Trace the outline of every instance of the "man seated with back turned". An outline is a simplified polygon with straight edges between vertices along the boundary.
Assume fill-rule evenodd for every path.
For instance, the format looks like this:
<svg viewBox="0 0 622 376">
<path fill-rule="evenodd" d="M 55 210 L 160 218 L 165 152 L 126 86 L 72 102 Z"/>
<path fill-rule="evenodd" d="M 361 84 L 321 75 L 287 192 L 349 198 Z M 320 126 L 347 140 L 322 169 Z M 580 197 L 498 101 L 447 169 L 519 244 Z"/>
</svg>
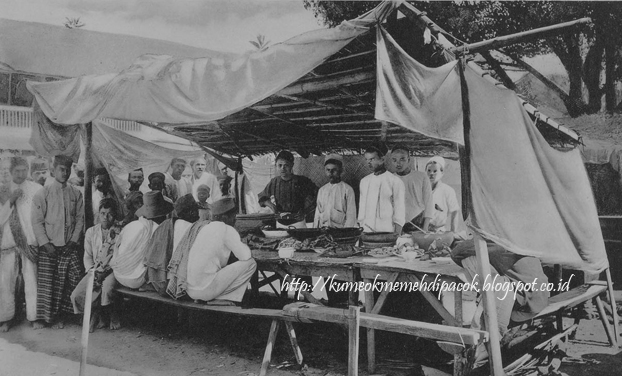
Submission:
<svg viewBox="0 0 622 376">
<path fill-rule="evenodd" d="M 199 205 L 194 199 L 193 195 L 190 193 L 179 198 L 176 202 L 174 207 L 177 217 L 167 219 L 155 230 L 146 247 L 144 262 L 147 268 L 147 283 L 152 287 L 161 295 L 166 296 L 166 288 L 168 283 L 167 274 L 167 268 L 171 259 L 174 250 L 181 239 L 193 223 L 199 220 Z"/>
<path fill-rule="evenodd" d="M 115 277 L 120 284 L 129 288 L 136 289 L 140 288 L 146 281 L 146 268 L 144 264 L 145 252 L 147 244 L 152 235 L 159 225 L 166 220 L 168 215 L 173 211 L 173 204 L 165 200 L 160 191 L 152 191 L 143 195 L 144 204 L 136 213 L 139 219 L 131 222 L 125 226 L 117 238 L 112 259 L 110 263 Z"/>
<path fill-rule="evenodd" d="M 236 217 L 236 209 L 234 200 L 229 198 L 216 201 L 212 206 L 212 222 L 206 221 L 195 223 L 188 231 L 177 247 L 169 265 L 170 280 L 167 292 L 175 298 L 180 298 L 185 292 L 192 299 L 204 301 L 212 305 L 233 305 L 241 303 L 249 282 L 257 267 L 250 250 L 241 240 L 239 235 L 233 227 Z M 232 253 L 238 261 L 227 264 Z"/>
</svg>

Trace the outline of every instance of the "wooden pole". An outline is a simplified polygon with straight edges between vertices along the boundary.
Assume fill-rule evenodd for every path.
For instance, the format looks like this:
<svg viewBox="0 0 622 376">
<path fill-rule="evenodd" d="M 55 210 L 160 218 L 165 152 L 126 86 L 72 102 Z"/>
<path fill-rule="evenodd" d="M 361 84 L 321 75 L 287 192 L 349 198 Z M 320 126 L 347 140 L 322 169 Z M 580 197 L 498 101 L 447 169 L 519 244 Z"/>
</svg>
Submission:
<svg viewBox="0 0 622 376">
<path fill-rule="evenodd" d="M 91 228 L 94 224 L 94 209 L 92 203 L 92 182 L 94 169 L 93 168 L 92 136 L 92 122 L 90 122 L 85 125 L 85 133 L 86 137 L 85 144 L 85 165 L 84 188 L 85 219 L 85 228 Z"/>
<path fill-rule="evenodd" d="M 90 319 L 91 315 L 92 301 L 94 281 L 94 269 L 92 269 L 87 272 L 88 277 L 85 301 L 84 306 L 84 313 L 82 330 L 81 343 L 81 358 L 79 375 L 84 376 L 86 373 L 86 364 L 88 352 L 88 342 L 90 326 Z"/>
<path fill-rule="evenodd" d="M 484 299 L 484 316 L 486 329 L 489 333 L 489 340 L 487 344 L 491 374 L 493 376 L 500 376 L 505 374 L 503 369 L 500 345 L 500 338 L 494 292 L 489 289 L 483 289 L 486 276 L 490 276 L 491 272 L 487 246 L 485 240 L 475 231 L 474 241 L 480 282 L 480 286 Z M 473 224 L 477 223 L 473 208 L 471 186 L 471 155 L 470 136 L 471 132 L 470 113 L 470 105 L 468 88 L 465 76 L 466 63 L 463 56 L 459 61 L 458 67 L 460 75 L 463 117 L 464 149 L 460 154 L 461 160 L 461 168 L 464 174 L 462 177 L 462 185 L 467 187 L 463 191 L 463 202 L 466 202 L 468 212 Z"/>
<path fill-rule="evenodd" d="M 589 23 L 593 20 L 588 17 L 539 28 L 513 34 L 499 37 L 463 46 L 453 48 L 448 51 L 455 53 L 460 50 L 465 49 L 470 53 L 474 53 L 502 47 L 512 44 L 527 42 L 529 40 L 542 38 L 548 35 L 559 34 L 564 29 Z"/>
<path fill-rule="evenodd" d="M 619 321 L 613 287 L 610 270 L 608 267 L 605 271 L 608 290 L 609 303 L 610 303 L 612 311 L 613 325 L 613 330 L 615 339 L 617 344 L 620 340 Z"/>
<path fill-rule="evenodd" d="M 348 376 L 358 376 L 358 366 L 359 344 L 359 337 L 360 315 L 360 307 L 356 306 L 350 306 L 348 313 L 349 344 L 348 369 Z"/>
</svg>

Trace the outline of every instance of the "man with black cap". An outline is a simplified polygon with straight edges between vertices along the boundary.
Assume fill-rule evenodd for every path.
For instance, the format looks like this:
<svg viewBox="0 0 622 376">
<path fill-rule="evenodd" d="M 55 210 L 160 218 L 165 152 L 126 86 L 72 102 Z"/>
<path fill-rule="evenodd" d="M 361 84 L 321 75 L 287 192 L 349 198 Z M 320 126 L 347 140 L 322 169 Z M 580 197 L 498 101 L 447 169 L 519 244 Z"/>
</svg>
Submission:
<svg viewBox="0 0 622 376">
<path fill-rule="evenodd" d="M 49 169 L 47 160 L 43 158 L 37 158 L 32 161 L 30 170 L 32 180 L 36 183 L 41 185 L 41 186 L 45 185 L 46 180 L 49 175 Z"/>
<path fill-rule="evenodd" d="M 112 259 L 110 263 L 115 277 L 120 284 L 129 288 L 136 289 L 140 288 L 146 282 L 146 268 L 144 264 L 145 252 L 148 242 L 154 232 L 173 210 L 173 204 L 165 200 L 160 191 L 152 191 L 143 195 L 143 206 L 134 213 L 140 218 L 131 222 L 125 226 L 117 238 Z"/>
<path fill-rule="evenodd" d="M 314 221 L 314 227 L 336 227 L 340 228 L 349 227 L 356 227 L 357 223 L 355 197 L 354 191 L 352 187 L 341 180 L 343 169 L 342 156 L 330 153 L 326 158 L 324 163 L 326 175 L 330 182 L 320 188 L 317 198 L 317 204 Z"/>
<path fill-rule="evenodd" d="M 175 248 L 179 243 L 181 238 L 195 221 L 199 221 L 199 205 L 194 199 L 193 195 L 190 193 L 179 198 L 176 202 L 174 206 L 177 216 L 166 220 L 155 230 L 146 247 L 144 262 L 147 268 L 147 283 L 157 291 L 161 295 L 166 296 L 167 278 L 167 269 Z"/>
<path fill-rule="evenodd" d="M 171 261 L 169 269 L 174 277 L 169 284 L 169 294 L 179 292 L 178 286 L 185 286 L 188 294 L 192 299 L 204 301 L 208 304 L 219 305 L 232 305 L 242 302 L 248 283 L 256 269 L 256 261 L 252 258 L 250 249 L 242 242 L 238 233 L 233 227 L 236 217 L 236 206 L 232 198 L 218 200 L 212 206 L 212 222 L 202 222 L 194 225 L 198 232 L 192 240 L 186 235 L 175 252 L 183 251 L 184 242 L 190 240 L 188 244 L 187 259 L 184 263 L 184 257 L 180 257 L 178 262 L 174 262 L 175 255 Z M 227 264 L 232 253 L 239 261 Z"/>
<path fill-rule="evenodd" d="M 293 174 L 294 157 L 291 152 L 284 150 L 277 155 L 275 163 L 279 176 L 273 178 L 259 195 L 259 204 L 263 207 L 270 207 L 277 215 L 277 223 L 283 226 L 292 226 L 302 228 L 306 228 L 306 218 L 309 217 L 309 221 L 312 221 L 315 210 L 318 187 L 307 177 Z"/>
<path fill-rule="evenodd" d="M 73 306 L 70 299 L 70 295 L 80 281 L 82 274 L 82 267 L 79 257 L 79 243 L 84 227 L 84 207 L 82 194 L 76 187 L 66 183 L 70 176 L 73 162 L 71 157 L 58 155 L 54 159 L 54 181 L 37 192 L 34 197 L 31 214 L 33 230 L 39 246 L 38 274 L 37 309 L 37 319 L 50 323 L 56 322 L 56 328 L 64 328 L 64 314 L 73 314 Z"/>
</svg>

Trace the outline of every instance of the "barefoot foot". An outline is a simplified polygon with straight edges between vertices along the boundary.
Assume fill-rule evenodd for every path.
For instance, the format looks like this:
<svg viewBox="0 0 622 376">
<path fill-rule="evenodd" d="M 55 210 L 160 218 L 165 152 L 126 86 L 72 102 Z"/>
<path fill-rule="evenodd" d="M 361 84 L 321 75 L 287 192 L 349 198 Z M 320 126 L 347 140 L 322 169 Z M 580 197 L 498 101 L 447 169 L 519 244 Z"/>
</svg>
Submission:
<svg viewBox="0 0 622 376">
<path fill-rule="evenodd" d="M 10 323 L 11 322 L 7 321 L 0 324 L 0 332 L 8 332 L 10 328 Z"/>
<path fill-rule="evenodd" d="M 118 313 L 113 311 L 111 314 L 110 320 L 110 324 L 109 328 L 112 330 L 117 330 L 121 328 L 121 322 Z"/>
<path fill-rule="evenodd" d="M 65 326 L 65 322 L 63 320 L 59 320 L 51 327 L 54 329 L 63 329 Z"/>
<path fill-rule="evenodd" d="M 43 329 L 45 326 L 45 325 L 42 321 L 38 320 L 31 322 L 32 328 L 35 330 Z"/>
</svg>

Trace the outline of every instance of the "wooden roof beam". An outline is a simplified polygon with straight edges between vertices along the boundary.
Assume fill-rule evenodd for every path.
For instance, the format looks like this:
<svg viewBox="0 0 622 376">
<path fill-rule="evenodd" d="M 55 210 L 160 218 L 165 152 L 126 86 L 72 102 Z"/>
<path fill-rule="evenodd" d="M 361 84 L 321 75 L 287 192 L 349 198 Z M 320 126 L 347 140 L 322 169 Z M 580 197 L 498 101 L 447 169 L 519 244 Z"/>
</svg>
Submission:
<svg viewBox="0 0 622 376">
<path fill-rule="evenodd" d="M 282 95 L 278 95 L 278 96 L 292 101 L 310 104 L 328 108 L 346 111 L 360 114 L 364 114 L 369 115 L 369 113 L 360 112 L 352 108 L 346 106 L 342 106 L 325 102 L 321 100 L 311 100 L 299 97 L 294 96 Z"/>
<path fill-rule="evenodd" d="M 340 86 L 353 85 L 371 82 L 375 82 L 375 71 L 368 72 L 362 72 L 346 75 L 339 77 L 333 77 L 325 79 L 321 79 L 299 83 L 295 83 L 277 92 L 276 95 L 283 96 L 294 96 L 302 94 L 315 92 L 333 89 L 338 90 Z"/>
<path fill-rule="evenodd" d="M 475 53 L 488 50 L 501 48 L 512 44 L 521 43 L 535 39 L 539 39 L 551 35 L 560 33 L 566 29 L 573 27 L 590 23 L 592 20 L 588 17 L 539 28 L 504 36 L 498 37 L 492 39 L 457 47 L 452 48 L 448 51 L 455 53 L 465 49 L 470 53 Z"/>
</svg>

